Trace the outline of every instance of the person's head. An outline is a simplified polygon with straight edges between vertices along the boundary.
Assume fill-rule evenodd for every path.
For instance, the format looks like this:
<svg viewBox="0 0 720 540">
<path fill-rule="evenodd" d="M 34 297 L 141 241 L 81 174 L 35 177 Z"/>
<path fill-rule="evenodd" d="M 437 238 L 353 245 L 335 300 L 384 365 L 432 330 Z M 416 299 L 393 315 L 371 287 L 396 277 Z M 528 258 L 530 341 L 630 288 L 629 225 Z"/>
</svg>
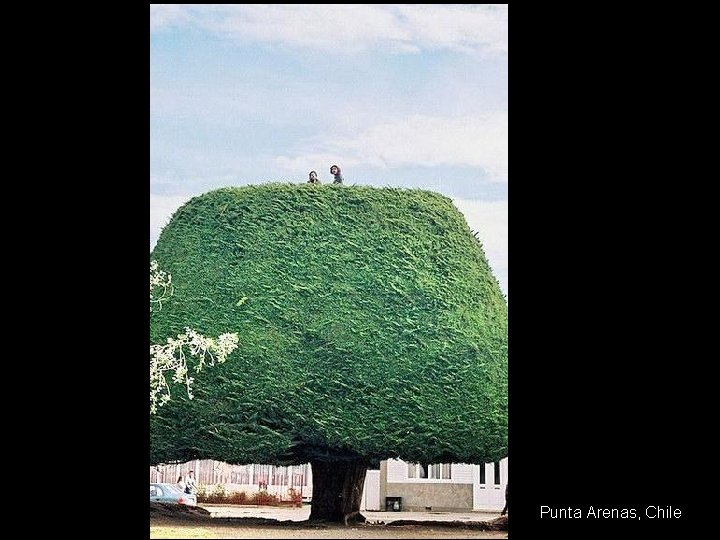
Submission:
<svg viewBox="0 0 720 540">
<path fill-rule="evenodd" d="M 189 477 L 194 477 L 194 471 L 192 470 L 190 470 L 188 474 Z"/>
<path fill-rule="evenodd" d="M 309 179 L 315 181 L 313 180 L 317 180 L 317 175 L 316 171 L 310 171 L 309 175 Z"/>
<path fill-rule="evenodd" d="M 333 165 L 330 169 L 330 173 L 333 175 L 337 175 L 340 173 L 340 169 L 337 165 Z"/>
</svg>

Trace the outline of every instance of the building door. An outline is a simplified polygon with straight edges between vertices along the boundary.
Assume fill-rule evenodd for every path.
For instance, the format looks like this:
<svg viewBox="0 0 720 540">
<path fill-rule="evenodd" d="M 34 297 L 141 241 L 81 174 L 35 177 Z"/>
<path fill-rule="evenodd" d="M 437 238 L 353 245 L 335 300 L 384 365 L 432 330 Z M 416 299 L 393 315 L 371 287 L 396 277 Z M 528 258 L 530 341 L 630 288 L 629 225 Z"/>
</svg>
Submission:
<svg viewBox="0 0 720 540">
<path fill-rule="evenodd" d="M 473 465 L 473 510 L 499 511 L 504 507 L 505 501 L 505 486 L 507 482 L 508 470 L 508 459 L 506 457 L 500 461 L 477 465 Z"/>
<path fill-rule="evenodd" d="M 376 511 L 380 510 L 380 470 L 368 470 L 366 474 L 362 499 L 361 508 L 363 510 Z"/>
</svg>

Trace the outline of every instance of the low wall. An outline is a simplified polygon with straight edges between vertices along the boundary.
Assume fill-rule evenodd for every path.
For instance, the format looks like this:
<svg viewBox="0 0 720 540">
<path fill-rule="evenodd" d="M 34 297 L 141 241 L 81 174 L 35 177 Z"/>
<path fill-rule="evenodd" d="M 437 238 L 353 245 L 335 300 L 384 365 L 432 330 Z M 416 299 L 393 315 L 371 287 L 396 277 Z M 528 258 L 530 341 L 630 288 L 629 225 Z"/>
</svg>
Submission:
<svg viewBox="0 0 720 540">
<path fill-rule="evenodd" d="M 402 497 L 402 511 L 425 511 L 429 508 L 433 511 L 467 511 L 473 509 L 473 484 L 431 483 L 387 483 L 384 497 Z M 385 501 L 383 497 L 381 501 L 382 510 L 384 510 Z"/>
</svg>

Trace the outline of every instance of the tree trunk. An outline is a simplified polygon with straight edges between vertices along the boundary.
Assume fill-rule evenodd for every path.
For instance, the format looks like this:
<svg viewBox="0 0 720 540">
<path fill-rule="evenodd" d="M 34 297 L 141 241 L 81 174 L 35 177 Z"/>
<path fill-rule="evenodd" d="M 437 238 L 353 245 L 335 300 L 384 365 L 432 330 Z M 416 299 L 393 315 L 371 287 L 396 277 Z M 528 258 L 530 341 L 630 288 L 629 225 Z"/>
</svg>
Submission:
<svg viewBox="0 0 720 540">
<path fill-rule="evenodd" d="M 345 523 L 352 522 L 364 522 L 365 518 L 359 513 L 365 477 L 369 466 L 362 459 L 354 460 L 328 462 L 318 461 L 311 461 L 313 490 L 311 507 L 310 520 L 322 520 Z"/>
</svg>

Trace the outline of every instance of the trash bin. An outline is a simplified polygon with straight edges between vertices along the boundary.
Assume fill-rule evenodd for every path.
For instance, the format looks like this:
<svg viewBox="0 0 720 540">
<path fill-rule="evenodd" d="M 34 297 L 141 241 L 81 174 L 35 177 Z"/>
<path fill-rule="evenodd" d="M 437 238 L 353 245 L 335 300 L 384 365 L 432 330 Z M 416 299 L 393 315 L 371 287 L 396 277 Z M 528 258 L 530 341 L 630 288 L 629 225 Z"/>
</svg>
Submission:
<svg viewBox="0 0 720 540">
<path fill-rule="evenodd" d="M 386 512 L 398 511 L 402 511 L 402 497 L 386 497 Z"/>
</svg>

